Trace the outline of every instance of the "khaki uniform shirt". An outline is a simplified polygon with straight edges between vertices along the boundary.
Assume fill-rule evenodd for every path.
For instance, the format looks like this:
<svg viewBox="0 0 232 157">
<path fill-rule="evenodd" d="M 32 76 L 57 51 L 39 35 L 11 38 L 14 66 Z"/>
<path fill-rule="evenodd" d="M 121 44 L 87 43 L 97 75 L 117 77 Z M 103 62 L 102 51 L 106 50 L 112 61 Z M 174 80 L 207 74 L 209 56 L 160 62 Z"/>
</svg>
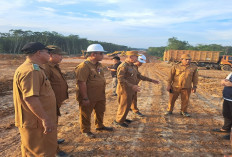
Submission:
<svg viewBox="0 0 232 157">
<path fill-rule="evenodd" d="M 193 86 L 197 86 L 198 82 L 198 73 L 197 66 L 191 64 L 187 66 L 182 65 L 182 63 L 179 64 L 175 65 L 171 68 L 171 69 L 168 80 L 168 85 L 169 85 L 175 88 L 192 88 Z"/>
<path fill-rule="evenodd" d="M 41 127 L 42 125 L 41 120 L 38 119 L 36 115 L 32 113 L 32 112 L 28 107 L 23 99 L 25 97 L 38 96 L 39 99 L 45 112 L 46 112 L 48 116 L 54 124 L 56 124 L 57 118 L 56 101 L 55 96 L 49 81 L 46 76 L 44 72 L 42 67 L 36 64 L 34 64 L 28 59 L 20 66 L 19 66 L 15 72 L 13 83 L 13 92 L 15 111 L 15 124 L 17 127 L 30 128 L 37 128 L 39 124 Z"/>
<path fill-rule="evenodd" d="M 140 74 L 138 70 L 138 67 L 132 63 L 126 61 L 122 63 L 121 63 L 118 68 L 117 71 L 118 84 L 117 89 L 117 93 L 120 94 L 124 93 L 124 92 L 133 94 L 135 93 L 132 89 L 133 86 L 138 84 L 140 80 L 149 81 L 151 82 L 153 80 Z"/>
<path fill-rule="evenodd" d="M 45 73 L 47 77 L 50 81 L 51 85 L 56 97 L 56 103 L 59 105 L 61 105 L 64 100 L 68 99 L 68 86 L 66 81 L 60 69 L 58 64 L 48 63 L 44 65 L 44 67 Z"/>
<path fill-rule="evenodd" d="M 87 88 L 87 93 L 89 100 L 93 102 L 96 101 L 105 100 L 105 90 L 106 82 L 104 76 L 103 68 L 101 64 L 101 63 L 97 62 L 99 63 L 94 64 L 88 59 L 78 65 L 75 69 L 76 76 L 77 82 L 80 81 L 86 82 Z M 76 98 L 79 102 L 82 101 L 82 98 L 80 93 L 78 84 L 76 84 L 77 93 L 76 94 Z"/>
</svg>

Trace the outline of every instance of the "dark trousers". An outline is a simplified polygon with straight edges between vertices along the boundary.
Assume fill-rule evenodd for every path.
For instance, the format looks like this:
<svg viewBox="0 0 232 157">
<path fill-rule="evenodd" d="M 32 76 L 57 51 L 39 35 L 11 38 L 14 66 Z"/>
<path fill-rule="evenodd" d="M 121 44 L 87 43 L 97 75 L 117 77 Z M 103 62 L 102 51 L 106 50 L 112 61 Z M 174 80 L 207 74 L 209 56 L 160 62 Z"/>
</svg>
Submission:
<svg viewBox="0 0 232 157">
<path fill-rule="evenodd" d="M 227 130 L 231 130 L 232 124 L 232 102 L 230 101 L 224 100 L 223 105 L 223 111 L 224 123 L 224 127 L 223 125 L 222 129 Z"/>
</svg>

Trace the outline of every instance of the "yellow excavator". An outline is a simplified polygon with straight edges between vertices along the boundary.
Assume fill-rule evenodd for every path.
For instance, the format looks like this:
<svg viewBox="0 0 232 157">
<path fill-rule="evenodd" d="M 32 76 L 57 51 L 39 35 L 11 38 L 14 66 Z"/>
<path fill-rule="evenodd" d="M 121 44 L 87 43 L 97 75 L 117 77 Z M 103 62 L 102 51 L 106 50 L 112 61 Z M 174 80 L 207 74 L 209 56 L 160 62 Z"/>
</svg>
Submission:
<svg viewBox="0 0 232 157">
<path fill-rule="evenodd" d="M 84 56 L 85 58 L 86 50 L 81 50 L 83 58 Z"/>
<path fill-rule="evenodd" d="M 115 56 L 120 54 L 120 56 L 125 56 L 126 52 L 127 51 L 114 51 L 113 53 L 109 53 L 106 55 L 111 56 Z"/>
</svg>

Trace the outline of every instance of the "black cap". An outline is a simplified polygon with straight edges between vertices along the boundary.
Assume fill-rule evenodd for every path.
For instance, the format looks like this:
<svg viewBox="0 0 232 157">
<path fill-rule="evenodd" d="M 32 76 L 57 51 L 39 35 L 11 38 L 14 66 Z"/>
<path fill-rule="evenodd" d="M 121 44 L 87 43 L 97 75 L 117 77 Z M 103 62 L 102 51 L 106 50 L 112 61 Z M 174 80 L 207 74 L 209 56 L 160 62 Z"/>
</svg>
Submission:
<svg viewBox="0 0 232 157">
<path fill-rule="evenodd" d="M 116 56 L 115 56 L 111 59 L 115 59 L 120 61 L 120 57 Z"/>
<path fill-rule="evenodd" d="M 25 44 L 21 50 L 21 52 L 25 53 L 26 54 L 31 54 L 37 52 L 39 50 L 47 49 L 46 46 L 39 42 L 30 42 L 26 44 Z"/>
</svg>

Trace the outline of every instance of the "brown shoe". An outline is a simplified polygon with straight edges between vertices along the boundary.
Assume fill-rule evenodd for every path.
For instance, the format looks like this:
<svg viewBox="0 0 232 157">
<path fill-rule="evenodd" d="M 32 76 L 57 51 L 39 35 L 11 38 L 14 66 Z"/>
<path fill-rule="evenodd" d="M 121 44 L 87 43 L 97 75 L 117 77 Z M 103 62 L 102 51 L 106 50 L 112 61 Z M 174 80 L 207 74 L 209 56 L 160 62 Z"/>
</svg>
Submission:
<svg viewBox="0 0 232 157">
<path fill-rule="evenodd" d="M 89 138 L 96 138 L 96 136 L 91 132 L 86 132 L 88 133 L 84 133 L 82 134 Z"/>
</svg>

